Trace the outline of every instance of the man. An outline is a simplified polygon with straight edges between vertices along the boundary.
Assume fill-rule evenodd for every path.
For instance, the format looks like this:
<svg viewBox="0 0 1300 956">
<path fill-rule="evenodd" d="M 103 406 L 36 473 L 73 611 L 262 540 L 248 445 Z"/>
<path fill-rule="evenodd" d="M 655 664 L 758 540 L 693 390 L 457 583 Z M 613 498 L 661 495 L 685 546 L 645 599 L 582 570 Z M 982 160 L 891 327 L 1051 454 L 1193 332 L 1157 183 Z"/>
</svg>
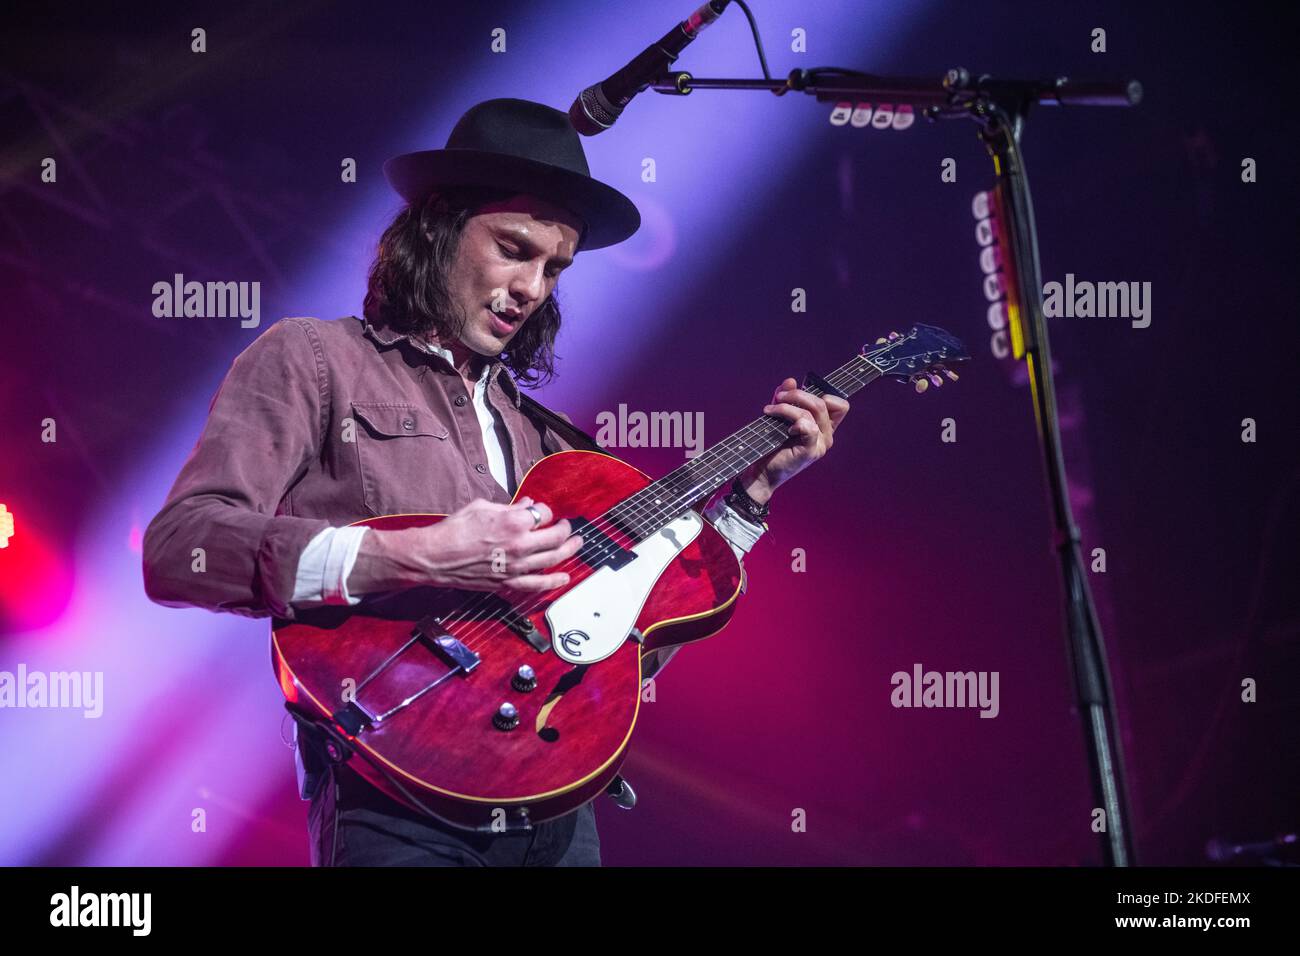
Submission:
<svg viewBox="0 0 1300 956">
<path fill-rule="evenodd" d="M 444 149 L 401 155 L 384 166 L 389 180 L 408 203 L 384 233 L 371 271 L 363 319 L 284 319 L 271 327 L 237 358 L 213 401 L 204 431 L 143 542 L 146 593 L 159 603 L 294 620 L 298 611 L 326 604 L 357 604 L 367 595 L 431 585 L 482 591 L 543 591 L 564 585 L 569 577 L 555 570 L 583 544 L 565 519 L 553 523 L 547 503 L 511 499 L 527 470 L 547 453 L 595 444 L 568 420 L 525 398 L 515 381 L 536 385 L 553 375 L 553 344 L 561 323 L 555 285 L 578 252 L 609 246 L 634 234 L 641 219 L 630 199 L 590 177 L 579 138 L 562 112 L 526 100 L 504 99 L 481 102 L 460 118 Z M 390 800 L 348 767 L 326 761 L 321 740 L 304 725 L 298 734 L 301 795 L 309 800 L 313 863 L 319 865 L 600 865 L 592 804 L 524 833 L 481 834 L 444 824 Z M 758 540 L 773 490 L 824 454 L 849 404 L 797 390 L 789 378 L 764 410 L 791 421 L 791 441 L 754 466 L 703 513 L 742 556 Z M 345 526 L 373 515 L 417 512 L 449 515 L 436 525 L 393 531 Z M 675 648 L 647 658 L 645 676 L 661 670 Z"/>
</svg>

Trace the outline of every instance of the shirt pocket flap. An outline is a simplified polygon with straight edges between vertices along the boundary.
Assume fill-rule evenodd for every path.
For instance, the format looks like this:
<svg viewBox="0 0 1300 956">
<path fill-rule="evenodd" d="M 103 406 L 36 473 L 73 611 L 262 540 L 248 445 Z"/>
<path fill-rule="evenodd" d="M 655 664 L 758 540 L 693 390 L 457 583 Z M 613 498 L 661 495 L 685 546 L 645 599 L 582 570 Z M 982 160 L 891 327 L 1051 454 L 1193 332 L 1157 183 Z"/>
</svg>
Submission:
<svg viewBox="0 0 1300 956">
<path fill-rule="evenodd" d="M 425 436 L 447 439 L 449 433 L 448 428 L 436 419 L 431 412 L 408 403 L 376 402 L 352 402 L 352 407 L 355 417 L 374 433 L 388 437 Z"/>
</svg>

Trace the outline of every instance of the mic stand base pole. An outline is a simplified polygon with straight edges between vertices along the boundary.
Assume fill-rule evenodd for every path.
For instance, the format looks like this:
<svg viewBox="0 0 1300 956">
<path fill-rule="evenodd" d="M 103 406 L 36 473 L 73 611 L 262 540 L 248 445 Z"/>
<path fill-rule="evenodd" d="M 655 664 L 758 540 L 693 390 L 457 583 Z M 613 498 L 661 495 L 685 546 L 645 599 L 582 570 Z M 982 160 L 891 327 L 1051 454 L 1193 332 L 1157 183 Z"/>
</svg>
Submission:
<svg viewBox="0 0 1300 956">
<path fill-rule="evenodd" d="M 1102 638 L 1068 497 L 1047 330 L 1041 299 L 1042 280 L 1032 202 L 1018 142 L 1031 98 L 1018 98 L 1009 110 L 978 94 L 969 104 L 970 115 L 982 126 L 980 135 L 993 158 L 998 179 L 1004 190 L 1006 221 L 1002 225 L 1009 242 L 1031 391 L 1044 462 L 1065 594 L 1066 634 L 1071 670 L 1087 752 L 1095 808 L 1104 811 L 1103 828 L 1099 833 L 1103 860 L 1106 866 L 1130 866 L 1135 864 L 1113 695 Z"/>
</svg>

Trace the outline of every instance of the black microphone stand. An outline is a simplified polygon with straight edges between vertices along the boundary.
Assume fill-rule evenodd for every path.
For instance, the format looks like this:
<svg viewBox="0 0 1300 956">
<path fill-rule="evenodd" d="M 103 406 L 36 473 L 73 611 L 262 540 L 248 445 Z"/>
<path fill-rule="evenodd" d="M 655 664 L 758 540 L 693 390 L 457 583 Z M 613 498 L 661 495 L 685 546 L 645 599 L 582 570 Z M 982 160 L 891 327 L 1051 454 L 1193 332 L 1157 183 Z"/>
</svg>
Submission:
<svg viewBox="0 0 1300 956">
<path fill-rule="evenodd" d="M 1135 865 L 1113 695 L 1101 632 L 1082 557 L 1079 534 L 1068 499 L 1047 327 L 1042 308 L 1042 283 L 1035 218 L 1019 141 L 1030 105 L 1132 106 L 1141 101 L 1142 89 L 1137 81 L 1081 83 L 1062 78 L 1048 81 L 1007 81 L 984 76 L 974 79 L 962 68 L 952 69 L 941 79 L 879 77 L 855 71 L 830 68 L 792 71 L 786 79 L 703 79 L 683 71 L 667 72 L 650 85 L 658 92 L 685 96 L 695 89 L 741 89 L 807 93 L 822 101 L 837 101 L 849 96 L 879 104 L 910 105 L 928 119 L 965 118 L 974 120 L 993 161 L 1001 198 L 1002 232 L 1009 247 L 1003 250 L 1021 315 L 1009 314 L 1014 339 L 1022 342 L 1015 355 L 1026 358 L 1044 466 L 1064 589 L 1069 660 L 1086 744 L 1095 806 L 1104 810 L 1105 826 L 1099 832 L 1104 863 L 1109 866 Z"/>
</svg>

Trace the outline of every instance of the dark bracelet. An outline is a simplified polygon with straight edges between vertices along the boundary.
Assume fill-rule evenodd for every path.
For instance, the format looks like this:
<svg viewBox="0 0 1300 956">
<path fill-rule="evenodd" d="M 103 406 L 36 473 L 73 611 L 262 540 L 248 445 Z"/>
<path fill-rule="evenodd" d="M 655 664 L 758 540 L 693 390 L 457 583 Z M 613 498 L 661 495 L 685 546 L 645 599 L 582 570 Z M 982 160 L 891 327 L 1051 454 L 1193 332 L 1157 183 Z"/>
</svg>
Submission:
<svg viewBox="0 0 1300 956">
<path fill-rule="evenodd" d="M 751 498 L 741 485 L 739 476 L 733 480 L 730 494 L 725 497 L 724 501 L 742 514 L 757 523 L 761 523 L 770 514 L 770 504 L 760 505 Z"/>
</svg>

